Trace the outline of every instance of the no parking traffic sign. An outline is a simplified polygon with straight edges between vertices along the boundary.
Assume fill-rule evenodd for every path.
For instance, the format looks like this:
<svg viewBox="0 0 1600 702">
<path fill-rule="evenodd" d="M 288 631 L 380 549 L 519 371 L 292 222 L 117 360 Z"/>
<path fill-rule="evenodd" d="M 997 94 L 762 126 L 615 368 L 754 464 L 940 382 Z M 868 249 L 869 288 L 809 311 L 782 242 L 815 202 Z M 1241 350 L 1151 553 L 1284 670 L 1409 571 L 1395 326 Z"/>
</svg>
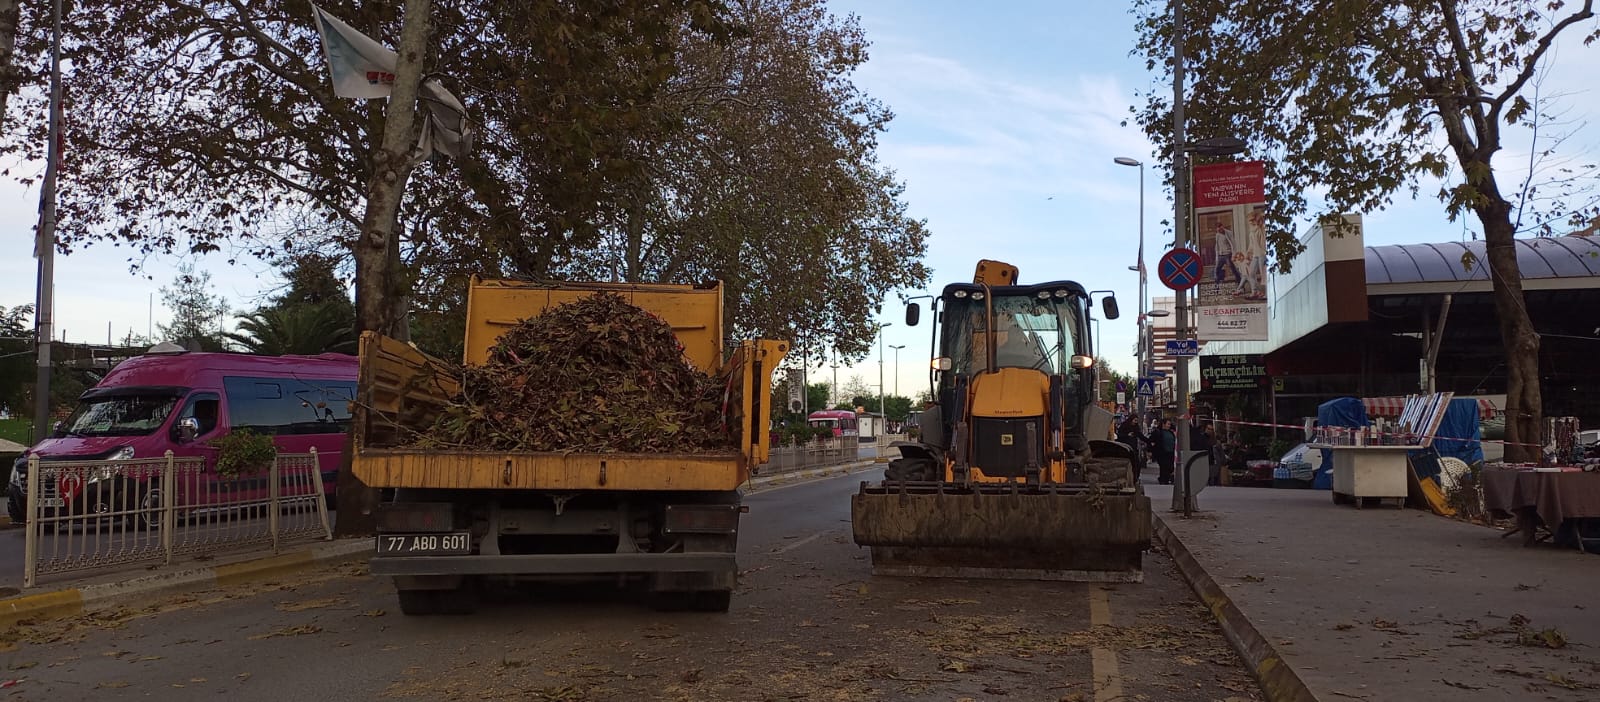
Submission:
<svg viewBox="0 0 1600 702">
<path fill-rule="evenodd" d="M 1158 265 L 1158 277 L 1165 286 L 1175 291 L 1187 290 L 1200 283 L 1203 267 L 1199 254 L 1191 249 L 1185 248 L 1175 248 L 1162 256 Z"/>
</svg>

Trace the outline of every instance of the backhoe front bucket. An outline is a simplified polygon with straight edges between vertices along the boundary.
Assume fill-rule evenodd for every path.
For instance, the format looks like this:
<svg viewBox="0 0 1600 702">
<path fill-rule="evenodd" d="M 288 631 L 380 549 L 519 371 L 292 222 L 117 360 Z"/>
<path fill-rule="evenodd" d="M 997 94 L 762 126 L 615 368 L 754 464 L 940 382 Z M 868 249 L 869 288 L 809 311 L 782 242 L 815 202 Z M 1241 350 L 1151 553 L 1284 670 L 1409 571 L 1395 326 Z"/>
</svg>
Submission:
<svg viewBox="0 0 1600 702">
<path fill-rule="evenodd" d="M 962 487 L 942 482 L 890 482 L 863 485 L 852 499 L 852 521 L 855 543 L 870 547 L 874 574 L 896 576 L 1027 579 L 1084 582 L 1143 582 L 1142 553 L 1151 546 L 1152 528 L 1151 501 L 1136 488 L 1110 492 L 1064 486 L 1027 486 L 1012 484 L 985 484 Z"/>
</svg>

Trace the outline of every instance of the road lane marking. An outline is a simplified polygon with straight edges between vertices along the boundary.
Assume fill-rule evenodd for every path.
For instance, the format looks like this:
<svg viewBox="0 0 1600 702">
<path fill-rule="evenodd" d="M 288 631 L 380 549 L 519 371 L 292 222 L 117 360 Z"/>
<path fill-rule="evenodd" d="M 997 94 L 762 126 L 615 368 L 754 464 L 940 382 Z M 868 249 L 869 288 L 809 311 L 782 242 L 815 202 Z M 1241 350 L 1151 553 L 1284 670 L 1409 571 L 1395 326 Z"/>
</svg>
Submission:
<svg viewBox="0 0 1600 702">
<path fill-rule="evenodd" d="M 831 530 L 819 532 L 805 538 L 785 545 L 781 547 L 768 552 L 769 555 L 780 555 L 794 550 L 819 539 L 831 533 Z"/>
<path fill-rule="evenodd" d="M 1094 701 L 1099 702 L 1109 702 L 1123 697 L 1122 681 L 1115 651 L 1099 647 L 1091 649 Z M 1091 627 L 1111 626 L 1111 615 L 1108 592 L 1100 587 L 1094 587 L 1090 590 L 1089 601 Z"/>
</svg>

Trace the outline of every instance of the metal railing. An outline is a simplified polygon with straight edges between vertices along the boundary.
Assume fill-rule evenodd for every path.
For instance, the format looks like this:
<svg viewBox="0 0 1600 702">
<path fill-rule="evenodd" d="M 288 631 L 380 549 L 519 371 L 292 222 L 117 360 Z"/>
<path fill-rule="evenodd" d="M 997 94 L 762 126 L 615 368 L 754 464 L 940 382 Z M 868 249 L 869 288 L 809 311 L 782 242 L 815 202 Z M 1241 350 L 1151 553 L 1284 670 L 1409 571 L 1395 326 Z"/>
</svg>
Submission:
<svg viewBox="0 0 1600 702">
<path fill-rule="evenodd" d="M 769 475 L 828 465 L 833 465 L 854 460 L 861 444 L 855 437 L 817 439 L 799 446 L 774 447 L 770 452 L 769 461 L 761 467 L 760 473 Z"/>
<path fill-rule="evenodd" d="M 331 540 L 332 531 L 318 458 L 314 449 L 310 454 L 280 454 L 264 472 L 226 477 L 207 469 L 204 458 L 175 458 L 169 450 L 162 458 L 107 461 L 52 461 L 30 456 L 26 484 L 25 588 L 35 586 L 40 576 L 154 561 L 169 565 L 175 555 L 206 553 L 244 545 L 269 543 L 276 553 L 284 540 L 313 536 Z"/>
</svg>

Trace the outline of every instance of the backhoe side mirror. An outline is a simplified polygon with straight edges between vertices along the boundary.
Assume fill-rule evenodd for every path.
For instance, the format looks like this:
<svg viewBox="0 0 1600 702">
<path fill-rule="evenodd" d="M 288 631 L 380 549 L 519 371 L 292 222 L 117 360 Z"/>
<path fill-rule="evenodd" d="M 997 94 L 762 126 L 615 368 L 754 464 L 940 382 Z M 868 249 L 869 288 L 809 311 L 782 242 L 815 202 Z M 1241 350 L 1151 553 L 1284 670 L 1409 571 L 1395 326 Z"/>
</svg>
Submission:
<svg viewBox="0 0 1600 702">
<path fill-rule="evenodd" d="M 1103 316 L 1108 320 L 1116 320 L 1120 315 L 1118 306 L 1114 296 L 1107 296 L 1102 298 Z"/>
<path fill-rule="evenodd" d="M 918 303 L 912 302 L 907 305 L 906 309 L 905 322 L 907 326 L 916 326 L 920 319 L 920 307 Z"/>
</svg>

